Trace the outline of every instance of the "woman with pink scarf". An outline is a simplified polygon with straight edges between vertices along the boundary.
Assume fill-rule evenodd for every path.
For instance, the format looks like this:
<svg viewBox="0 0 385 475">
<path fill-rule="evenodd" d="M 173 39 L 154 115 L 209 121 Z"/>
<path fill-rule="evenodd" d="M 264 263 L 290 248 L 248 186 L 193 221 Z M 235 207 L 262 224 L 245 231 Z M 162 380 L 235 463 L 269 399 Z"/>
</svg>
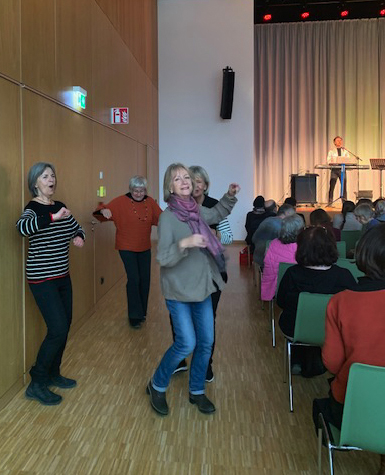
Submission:
<svg viewBox="0 0 385 475">
<path fill-rule="evenodd" d="M 221 221 L 230 213 L 237 200 L 235 196 L 239 189 L 238 184 L 231 184 L 228 191 L 214 208 L 201 208 L 192 197 L 193 179 L 188 167 L 176 162 L 167 168 L 164 179 L 164 200 L 168 205 L 167 209 L 161 214 L 158 226 L 158 246 L 157 259 L 160 265 L 161 288 L 166 301 L 166 305 L 171 315 L 175 334 L 175 340 L 171 347 L 167 350 L 147 387 L 147 392 L 150 396 L 150 402 L 155 411 L 162 415 L 167 415 L 169 411 L 166 399 L 166 391 L 173 373 L 181 361 L 192 353 L 189 381 L 189 402 L 196 405 L 200 411 L 207 414 L 215 412 L 215 405 L 205 396 L 205 381 L 214 335 L 214 324 L 211 295 L 218 287 L 221 291 L 225 285 L 220 273 L 225 271 L 226 265 L 223 247 L 210 230 L 209 224 Z"/>
</svg>

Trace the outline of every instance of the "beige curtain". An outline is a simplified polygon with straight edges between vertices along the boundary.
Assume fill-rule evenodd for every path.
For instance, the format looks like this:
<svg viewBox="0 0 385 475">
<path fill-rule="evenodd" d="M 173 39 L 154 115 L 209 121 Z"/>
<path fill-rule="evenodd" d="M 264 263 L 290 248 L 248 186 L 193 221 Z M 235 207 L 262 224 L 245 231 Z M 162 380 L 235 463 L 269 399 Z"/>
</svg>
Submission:
<svg viewBox="0 0 385 475">
<path fill-rule="evenodd" d="M 326 156 L 336 134 L 344 137 L 344 145 L 362 159 L 361 164 L 369 164 L 369 159 L 385 157 L 385 19 L 255 25 L 255 142 L 256 194 L 262 194 L 267 198 L 281 200 L 290 195 L 290 175 L 294 173 L 318 172 L 318 203 L 325 203 L 328 189 L 329 171 L 314 171 L 314 165 L 326 162 Z M 380 193 L 380 173 L 370 170 L 357 172 L 353 171 L 348 172 L 348 199 L 354 199 L 356 190 L 373 189 L 374 200 Z M 335 194 L 339 191 L 338 183 Z"/>
</svg>

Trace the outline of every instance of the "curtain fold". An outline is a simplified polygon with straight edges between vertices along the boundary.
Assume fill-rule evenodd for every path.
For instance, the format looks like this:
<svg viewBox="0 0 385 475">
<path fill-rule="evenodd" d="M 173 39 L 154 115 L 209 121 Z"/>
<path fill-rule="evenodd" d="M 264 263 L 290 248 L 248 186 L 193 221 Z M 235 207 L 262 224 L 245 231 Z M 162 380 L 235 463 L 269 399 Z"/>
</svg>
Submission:
<svg viewBox="0 0 385 475">
<path fill-rule="evenodd" d="M 256 193 L 280 201 L 290 194 L 290 175 L 297 173 L 319 173 L 318 184 L 318 203 L 326 203 L 330 171 L 314 170 L 316 164 L 326 163 L 326 157 L 335 136 L 340 134 L 344 139 L 344 145 L 363 160 L 359 164 L 369 164 L 369 159 L 385 157 L 385 19 L 352 20 L 262 25 L 255 25 L 255 159 Z M 348 198 L 355 200 L 355 191 L 373 189 L 374 200 L 380 195 L 380 176 L 378 171 L 348 171 Z"/>
</svg>

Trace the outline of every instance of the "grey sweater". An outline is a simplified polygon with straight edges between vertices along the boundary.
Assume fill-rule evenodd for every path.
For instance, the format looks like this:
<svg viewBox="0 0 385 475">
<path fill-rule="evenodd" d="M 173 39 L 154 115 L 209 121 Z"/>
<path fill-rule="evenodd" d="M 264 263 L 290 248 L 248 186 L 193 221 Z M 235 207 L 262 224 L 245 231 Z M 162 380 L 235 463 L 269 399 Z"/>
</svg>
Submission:
<svg viewBox="0 0 385 475">
<path fill-rule="evenodd" d="M 213 280 L 221 291 L 225 285 L 212 255 L 203 252 L 198 248 L 188 248 L 181 251 L 179 247 L 179 241 L 192 235 L 192 231 L 187 223 L 181 221 L 167 208 L 160 216 L 158 226 L 158 241 L 157 260 L 160 265 L 160 273 L 162 293 L 166 299 L 184 302 L 201 302 L 216 290 Z M 200 206 L 200 212 L 202 217 L 208 224 L 217 223 L 224 219 L 231 211 L 238 199 L 225 194 L 213 208 L 207 208 Z"/>
</svg>

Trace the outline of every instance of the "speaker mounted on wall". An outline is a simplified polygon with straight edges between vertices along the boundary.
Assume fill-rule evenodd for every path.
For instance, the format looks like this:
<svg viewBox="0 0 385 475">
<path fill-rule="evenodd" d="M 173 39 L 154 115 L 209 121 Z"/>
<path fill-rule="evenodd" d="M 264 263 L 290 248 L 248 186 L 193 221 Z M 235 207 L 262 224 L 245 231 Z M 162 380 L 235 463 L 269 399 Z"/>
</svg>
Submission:
<svg viewBox="0 0 385 475">
<path fill-rule="evenodd" d="M 227 67 L 223 69 L 223 80 L 222 95 L 220 117 L 223 119 L 231 119 L 232 114 L 234 90 L 235 74 L 231 67 L 227 66 Z"/>
</svg>

